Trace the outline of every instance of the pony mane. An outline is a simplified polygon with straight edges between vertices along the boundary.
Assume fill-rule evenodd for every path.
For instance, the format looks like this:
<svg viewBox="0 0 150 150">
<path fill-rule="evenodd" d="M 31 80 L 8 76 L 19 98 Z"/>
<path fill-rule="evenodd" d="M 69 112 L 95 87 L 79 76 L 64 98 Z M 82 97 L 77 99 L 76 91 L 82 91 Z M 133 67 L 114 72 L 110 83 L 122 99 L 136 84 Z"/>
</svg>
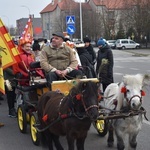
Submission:
<svg viewBox="0 0 150 150">
<path fill-rule="evenodd" d="M 127 75 L 123 76 L 123 83 L 126 85 L 131 85 L 135 87 L 143 84 L 143 75 L 139 74 L 135 74 L 137 75 Z"/>
</svg>

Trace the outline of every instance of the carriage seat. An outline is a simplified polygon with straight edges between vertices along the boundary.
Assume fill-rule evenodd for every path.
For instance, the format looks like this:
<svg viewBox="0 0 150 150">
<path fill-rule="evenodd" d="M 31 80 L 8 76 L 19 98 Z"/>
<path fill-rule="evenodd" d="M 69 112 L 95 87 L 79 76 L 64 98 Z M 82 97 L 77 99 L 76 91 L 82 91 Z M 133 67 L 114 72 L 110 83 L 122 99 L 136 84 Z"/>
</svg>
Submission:
<svg viewBox="0 0 150 150">
<path fill-rule="evenodd" d="M 31 61 L 30 66 L 32 69 L 37 68 L 41 68 L 40 63 L 40 61 L 35 61 L 37 62 L 32 62 Z"/>
<path fill-rule="evenodd" d="M 17 87 L 17 89 L 23 91 L 24 92 L 33 91 L 31 90 L 41 89 L 47 87 L 47 83 L 46 79 L 41 79 L 37 80 L 34 80 L 34 85 L 27 86 L 17 85 L 16 89 Z"/>
</svg>

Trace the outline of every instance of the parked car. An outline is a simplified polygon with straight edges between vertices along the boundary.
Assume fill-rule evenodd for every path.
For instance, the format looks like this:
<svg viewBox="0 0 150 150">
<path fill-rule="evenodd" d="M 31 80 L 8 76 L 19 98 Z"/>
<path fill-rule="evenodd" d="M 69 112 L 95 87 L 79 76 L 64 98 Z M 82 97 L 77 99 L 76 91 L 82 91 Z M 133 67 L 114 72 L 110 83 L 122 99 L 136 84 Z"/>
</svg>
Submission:
<svg viewBox="0 0 150 150">
<path fill-rule="evenodd" d="M 72 41 L 76 44 L 84 43 L 80 40 L 82 39 L 73 39 Z"/>
<path fill-rule="evenodd" d="M 116 47 L 116 40 L 107 40 L 107 44 L 113 49 L 117 48 Z"/>
<path fill-rule="evenodd" d="M 116 48 L 119 49 L 131 49 L 140 48 L 140 44 L 135 42 L 135 41 L 128 39 L 118 39 L 116 42 Z"/>
<path fill-rule="evenodd" d="M 96 42 L 95 41 L 91 41 L 90 44 L 94 47 L 96 47 Z"/>
</svg>

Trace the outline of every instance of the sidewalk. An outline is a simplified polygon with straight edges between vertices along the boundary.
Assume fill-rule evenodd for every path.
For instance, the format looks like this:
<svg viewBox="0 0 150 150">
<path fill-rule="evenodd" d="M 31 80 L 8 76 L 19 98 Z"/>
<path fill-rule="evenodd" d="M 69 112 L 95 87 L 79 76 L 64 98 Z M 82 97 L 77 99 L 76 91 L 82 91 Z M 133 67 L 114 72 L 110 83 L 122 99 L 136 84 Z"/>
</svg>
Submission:
<svg viewBox="0 0 150 150">
<path fill-rule="evenodd" d="M 133 56 L 143 57 L 144 56 L 150 57 L 150 49 L 133 49 L 129 50 L 122 50 L 130 53 L 131 53 L 135 54 Z"/>
</svg>

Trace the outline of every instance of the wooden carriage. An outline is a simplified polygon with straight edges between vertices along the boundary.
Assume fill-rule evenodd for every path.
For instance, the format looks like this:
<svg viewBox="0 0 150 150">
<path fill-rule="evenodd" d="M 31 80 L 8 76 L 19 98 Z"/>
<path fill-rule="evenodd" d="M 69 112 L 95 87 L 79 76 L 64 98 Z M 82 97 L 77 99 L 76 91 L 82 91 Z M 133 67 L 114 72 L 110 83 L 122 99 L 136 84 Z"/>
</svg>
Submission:
<svg viewBox="0 0 150 150">
<path fill-rule="evenodd" d="M 31 138 L 33 142 L 35 145 L 39 145 L 40 139 L 39 133 L 38 132 L 34 126 L 34 124 L 36 124 L 38 123 L 38 119 L 36 109 L 38 101 L 38 100 L 42 95 L 43 94 L 51 89 L 53 91 L 57 91 L 62 93 L 65 95 L 67 95 L 72 87 L 81 81 L 86 81 L 84 82 L 91 80 L 89 81 L 99 82 L 99 80 L 97 78 L 81 79 L 67 80 L 53 81 L 50 89 L 47 85 L 47 83 L 46 79 L 35 78 L 33 79 L 32 77 L 31 85 L 27 87 L 20 86 L 17 87 L 18 89 L 22 94 L 21 95 L 25 94 L 27 100 L 26 100 L 20 104 L 19 103 L 17 111 L 18 117 L 18 124 L 19 128 L 22 133 L 26 133 L 27 131 L 27 125 L 29 122 L 30 126 Z M 20 96 L 20 98 L 18 97 L 20 100 L 21 98 Z"/>
<path fill-rule="evenodd" d="M 78 83 L 76 82 L 82 81 L 86 82 L 87 81 L 99 82 L 100 81 L 96 78 L 91 78 L 87 79 L 81 79 L 71 80 L 67 80 L 53 81 L 51 87 L 52 91 L 57 91 L 63 93 L 65 95 L 67 95 L 72 87 Z"/>
</svg>

